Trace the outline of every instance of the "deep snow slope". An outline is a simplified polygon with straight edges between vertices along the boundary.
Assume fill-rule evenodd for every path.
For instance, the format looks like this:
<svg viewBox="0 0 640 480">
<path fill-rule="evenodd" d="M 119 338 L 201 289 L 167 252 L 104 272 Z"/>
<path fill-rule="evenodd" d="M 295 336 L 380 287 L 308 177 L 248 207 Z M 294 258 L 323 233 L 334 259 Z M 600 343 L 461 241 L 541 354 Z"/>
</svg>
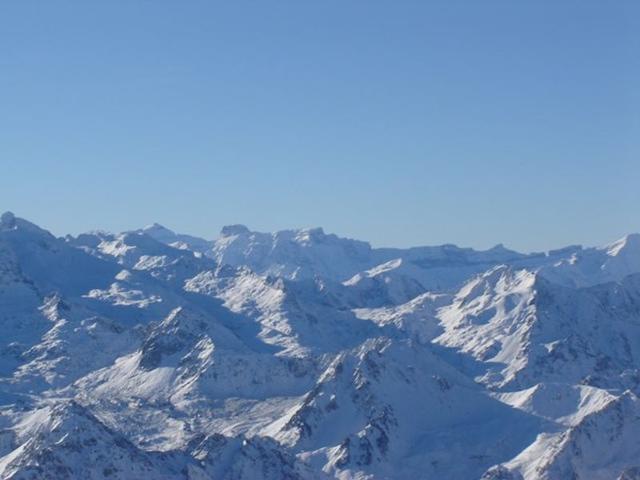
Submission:
<svg viewBox="0 0 640 480">
<path fill-rule="evenodd" d="M 207 240 L 174 232 L 157 224 L 124 233 L 95 232 L 61 238 L 8 212 L 0 221 L 0 479 L 462 479 L 640 479 L 640 235 L 631 235 L 600 248 L 572 246 L 545 253 L 521 254 L 499 246 L 483 252 L 451 245 L 405 249 L 375 249 L 365 242 L 341 238 L 316 228 L 259 234 L 239 225 L 225 227 L 217 239 Z"/>
</svg>

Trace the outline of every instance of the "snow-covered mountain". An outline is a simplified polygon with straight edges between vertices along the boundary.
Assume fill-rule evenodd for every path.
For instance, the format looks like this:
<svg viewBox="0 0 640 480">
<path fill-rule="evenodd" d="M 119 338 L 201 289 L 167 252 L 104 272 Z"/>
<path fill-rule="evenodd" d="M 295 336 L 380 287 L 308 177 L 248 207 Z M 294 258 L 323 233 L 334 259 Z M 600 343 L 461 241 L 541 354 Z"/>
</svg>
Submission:
<svg viewBox="0 0 640 480">
<path fill-rule="evenodd" d="M 177 233 L 157 224 L 123 233 L 94 232 L 61 238 L 8 212 L 0 217 L 0 477 L 4 479 L 437 479 L 640 479 L 640 236 L 635 234 L 600 248 L 572 246 L 545 253 L 523 254 L 498 246 L 484 252 L 450 245 L 404 249 L 380 248 L 313 229 L 258 234 L 241 225 L 225 227 L 213 241 Z"/>
</svg>

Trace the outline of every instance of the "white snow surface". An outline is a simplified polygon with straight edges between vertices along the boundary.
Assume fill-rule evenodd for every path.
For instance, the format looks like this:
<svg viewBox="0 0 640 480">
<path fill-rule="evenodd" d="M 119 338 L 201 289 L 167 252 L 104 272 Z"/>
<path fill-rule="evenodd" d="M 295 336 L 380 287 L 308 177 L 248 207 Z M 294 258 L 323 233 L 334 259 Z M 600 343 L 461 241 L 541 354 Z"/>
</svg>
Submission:
<svg viewBox="0 0 640 480">
<path fill-rule="evenodd" d="M 241 225 L 226 226 L 217 239 L 209 240 L 174 232 L 158 224 L 124 233 L 95 232 L 61 238 L 7 211 L 0 221 L 0 479 L 452 479 L 587 480 L 640 478 L 640 235 L 633 234 L 601 247 L 570 246 L 545 253 L 519 254 L 500 245 L 484 252 L 450 245 L 404 249 L 372 248 L 368 243 L 328 234 L 317 228 L 259 234 Z"/>
</svg>

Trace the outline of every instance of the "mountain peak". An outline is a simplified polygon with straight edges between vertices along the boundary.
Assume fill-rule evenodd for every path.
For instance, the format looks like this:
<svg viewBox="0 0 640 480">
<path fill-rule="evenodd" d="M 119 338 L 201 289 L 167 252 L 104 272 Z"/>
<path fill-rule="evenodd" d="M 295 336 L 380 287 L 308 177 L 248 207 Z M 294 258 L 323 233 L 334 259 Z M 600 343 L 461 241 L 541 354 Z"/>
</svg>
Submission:
<svg viewBox="0 0 640 480">
<path fill-rule="evenodd" d="M 502 252 L 502 253 L 506 252 L 510 253 L 512 252 L 510 249 L 506 248 L 504 244 L 503 243 L 499 243 L 489 249 L 489 251 L 494 252 Z"/>
<path fill-rule="evenodd" d="M 4 229 L 13 229 L 15 226 L 15 215 L 10 211 L 5 211 L 0 218 L 0 226 Z"/>
<path fill-rule="evenodd" d="M 53 237 L 48 231 L 41 228 L 35 224 L 16 216 L 11 211 L 5 211 L 0 217 L 0 231 L 20 230 L 24 232 L 29 232 L 49 237 Z"/>
<path fill-rule="evenodd" d="M 190 235 L 178 233 L 154 221 L 154 224 L 148 225 L 141 229 L 135 230 L 128 233 L 140 234 L 148 236 L 161 243 L 180 249 L 188 249 L 197 252 L 203 252 L 210 248 L 210 242 L 204 239 Z"/>
<path fill-rule="evenodd" d="M 626 250 L 631 249 L 638 250 L 636 251 L 640 252 L 640 233 L 633 233 L 627 235 L 616 241 L 612 243 L 605 246 L 604 248 L 609 256 L 616 256 Z"/>
<path fill-rule="evenodd" d="M 154 224 L 147 225 L 141 229 L 133 231 L 133 233 L 147 235 L 151 237 L 156 239 L 160 238 L 165 239 L 171 239 L 176 235 L 173 231 L 158 223 L 152 223 Z"/>
<path fill-rule="evenodd" d="M 248 234 L 251 232 L 247 226 L 240 224 L 235 224 L 231 225 L 224 226 L 221 230 L 221 236 L 232 236 L 239 235 Z"/>
<path fill-rule="evenodd" d="M 144 232 L 150 232 L 154 231 L 156 232 L 160 231 L 165 232 L 169 232 L 173 233 L 173 231 L 162 225 L 156 222 L 155 222 L 150 225 L 145 226 L 142 230 Z"/>
</svg>

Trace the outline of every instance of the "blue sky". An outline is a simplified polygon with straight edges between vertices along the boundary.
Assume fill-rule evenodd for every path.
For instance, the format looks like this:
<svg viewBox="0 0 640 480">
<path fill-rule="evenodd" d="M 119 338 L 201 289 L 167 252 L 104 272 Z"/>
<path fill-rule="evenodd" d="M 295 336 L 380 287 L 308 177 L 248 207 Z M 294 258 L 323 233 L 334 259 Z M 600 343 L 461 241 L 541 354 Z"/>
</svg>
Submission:
<svg viewBox="0 0 640 480">
<path fill-rule="evenodd" d="M 213 238 L 224 224 L 243 223 L 258 231 L 311 226 L 389 246 L 449 243 L 485 248 L 500 242 L 520 250 L 542 250 L 571 243 L 601 244 L 640 227 L 640 1 L 278 1 L 274 2 L 154 1 L 29 1 L 0 2 L 0 210 L 10 210 L 60 234 L 103 228 L 118 231 L 157 221 L 177 230 Z"/>
</svg>

